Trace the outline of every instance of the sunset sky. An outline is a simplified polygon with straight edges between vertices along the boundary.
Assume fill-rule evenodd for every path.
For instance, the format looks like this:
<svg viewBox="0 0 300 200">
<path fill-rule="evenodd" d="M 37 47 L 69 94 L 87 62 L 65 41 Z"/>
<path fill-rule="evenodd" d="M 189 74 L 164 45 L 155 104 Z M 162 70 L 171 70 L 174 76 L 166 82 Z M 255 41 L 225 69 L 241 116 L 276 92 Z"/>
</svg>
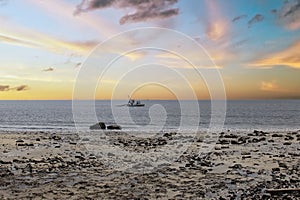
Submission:
<svg viewBox="0 0 300 200">
<path fill-rule="evenodd" d="M 185 34 L 205 49 L 209 56 L 205 58 L 197 53 L 194 48 L 186 47 L 174 38 L 153 34 L 138 36 L 134 34 L 125 35 L 127 44 L 144 43 L 146 46 L 165 43 L 173 52 L 175 46 L 196 59 L 196 68 L 209 71 L 214 69 L 219 71 L 223 80 L 227 99 L 300 99 L 300 0 L 253 0 L 249 1 L 231 0 L 226 1 L 218 0 L 110 0 L 0 0 L 0 100 L 17 99 L 72 99 L 74 86 L 77 75 L 81 69 L 90 67 L 88 63 L 92 50 L 101 48 L 101 43 L 121 32 L 144 27 L 158 27 L 172 29 Z M 131 94 L 136 98 L 147 99 L 173 99 L 179 96 L 185 99 L 192 99 L 191 93 L 186 92 L 188 87 L 192 87 L 198 99 L 209 99 L 209 92 L 203 80 L 195 75 L 195 70 L 180 58 L 166 52 L 159 51 L 143 50 L 124 55 L 122 42 L 101 55 L 111 54 L 117 56 L 123 55 L 98 83 L 95 95 L 96 99 L 109 99 L 113 96 L 117 99 L 126 99 L 128 94 L 127 88 L 132 88 Z M 102 57 L 97 57 L 94 63 L 101 65 Z M 130 74 L 122 74 L 124 69 L 133 70 Z M 77 97 L 83 99 L 87 98 L 83 92 Z M 178 74 L 184 74 L 186 79 L 179 78 Z M 169 88 L 177 88 L 176 93 L 172 92 Z M 122 81 L 116 77 L 123 75 Z M 86 87 L 96 87 L 87 83 Z M 211 64 L 207 62 L 208 58 L 212 59 Z M 142 66 L 135 70 L 134 66 Z M 149 82 L 154 84 L 142 85 Z"/>
</svg>

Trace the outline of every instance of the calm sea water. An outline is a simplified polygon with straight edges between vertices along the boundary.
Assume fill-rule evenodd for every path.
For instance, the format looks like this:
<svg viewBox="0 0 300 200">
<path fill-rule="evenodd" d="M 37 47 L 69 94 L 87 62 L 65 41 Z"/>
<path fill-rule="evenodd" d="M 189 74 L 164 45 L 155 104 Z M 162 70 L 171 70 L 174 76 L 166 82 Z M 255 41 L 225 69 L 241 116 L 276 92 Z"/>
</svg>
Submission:
<svg viewBox="0 0 300 200">
<path fill-rule="evenodd" d="M 77 128 L 82 129 L 86 129 L 97 121 L 102 121 L 108 124 L 119 123 L 124 130 L 145 130 L 149 131 L 170 130 L 176 130 L 180 129 L 185 130 L 193 129 L 197 127 L 201 130 L 208 128 L 211 121 L 211 101 L 190 102 L 185 100 L 185 106 L 183 109 L 181 102 L 175 101 L 143 101 L 146 107 L 132 108 L 123 105 L 127 101 L 96 101 L 95 104 L 97 120 L 85 108 L 89 102 L 80 103 L 80 116 L 77 116 Z M 226 118 L 224 126 L 224 130 L 252 130 L 256 129 L 265 130 L 300 130 L 300 100 L 254 100 L 252 101 L 227 101 Z M 54 131 L 74 131 L 75 126 L 72 109 L 72 101 L 0 101 L 0 130 L 22 130 L 26 129 L 31 130 Z"/>
</svg>

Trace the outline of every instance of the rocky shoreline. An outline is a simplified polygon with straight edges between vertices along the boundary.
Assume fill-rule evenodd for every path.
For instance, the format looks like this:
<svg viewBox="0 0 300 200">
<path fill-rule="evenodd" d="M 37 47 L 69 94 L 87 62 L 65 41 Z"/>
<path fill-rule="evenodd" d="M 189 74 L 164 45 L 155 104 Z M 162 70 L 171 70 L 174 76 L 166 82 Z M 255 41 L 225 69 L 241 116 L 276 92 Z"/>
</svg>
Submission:
<svg viewBox="0 0 300 200">
<path fill-rule="evenodd" d="M 227 131 L 220 133 L 218 139 L 214 145 L 213 149 L 204 156 L 200 156 L 192 150 L 186 151 L 173 163 L 155 169 L 146 173 L 137 173 L 112 169 L 103 162 L 101 158 L 87 150 L 86 146 L 80 142 L 81 138 L 75 134 L 39 132 L 0 132 L 0 199 L 300 199 L 300 131 L 286 132 L 272 132 L 256 131 L 249 133 Z M 178 133 L 165 133 L 151 138 L 137 137 L 120 132 L 106 132 L 111 135 L 110 143 L 127 151 L 140 152 L 154 151 L 171 143 L 178 137 Z M 203 144 L 203 140 L 197 138 L 194 142 L 193 148 Z"/>
</svg>

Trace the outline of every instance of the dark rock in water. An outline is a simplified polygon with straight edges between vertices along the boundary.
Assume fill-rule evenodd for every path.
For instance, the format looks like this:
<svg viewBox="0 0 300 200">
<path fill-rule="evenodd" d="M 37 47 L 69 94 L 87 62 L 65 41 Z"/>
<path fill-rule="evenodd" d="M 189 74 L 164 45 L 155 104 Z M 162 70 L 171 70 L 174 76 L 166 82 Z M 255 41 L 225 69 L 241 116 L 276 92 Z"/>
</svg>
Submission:
<svg viewBox="0 0 300 200">
<path fill-rule="evenodd" d="M 91 126 L 90 127 L 91 130 L 97 130 L 102 129 L 102 130 L 106 129 L 106 126 L 104 122 L 99 122 Z"/>
<path fill-rule="evenodd" d="M 108 128 L 106 129 L 111 130 L 121 130 L 121 126 L 117 125 L 110 125 L 106 127 Z"/>
</svg>

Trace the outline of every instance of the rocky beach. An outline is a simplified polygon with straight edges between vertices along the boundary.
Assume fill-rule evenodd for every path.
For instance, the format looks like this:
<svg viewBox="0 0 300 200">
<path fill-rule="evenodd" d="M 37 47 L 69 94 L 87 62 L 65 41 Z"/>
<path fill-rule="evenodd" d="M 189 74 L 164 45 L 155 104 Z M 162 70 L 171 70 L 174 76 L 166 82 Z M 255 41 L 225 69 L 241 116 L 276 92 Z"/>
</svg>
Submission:
<svg viewBox="0 0 300 200">
<path fill-rule="evenodd" d="M 0 163 L 0 199 L 7 199 L 300 199 L 300 144 L 300 131 L 282 132 L 269 132 L 257 131 L 245 133 L 241 132 L 222 132 L 212 150 L 204 156 L 200 156 L 190 151 L 186 151 L 172 164 L 156 168 L 151 171 L 143 173 L 137 173 L 113 169 L 103 163 L 100 157 L 94 155 L 80 142 L 80 138 L 76 134 L 41 132 L 1 132 L 0 137 L 1 154 Z M 114 145 L 120 145 L 128 151 L 142 151 L 159 148 L 169 143 L 177 137 L 178 133 L 166 133 L 150 139 L 131 136 L 121 132 L 114 132 L 110 131 L 105 134 L 110 134 Z M 193 148 L 197 147 L 197 143 L 204 143 L 199 137 L 194 143 Z"/>
</svg>

